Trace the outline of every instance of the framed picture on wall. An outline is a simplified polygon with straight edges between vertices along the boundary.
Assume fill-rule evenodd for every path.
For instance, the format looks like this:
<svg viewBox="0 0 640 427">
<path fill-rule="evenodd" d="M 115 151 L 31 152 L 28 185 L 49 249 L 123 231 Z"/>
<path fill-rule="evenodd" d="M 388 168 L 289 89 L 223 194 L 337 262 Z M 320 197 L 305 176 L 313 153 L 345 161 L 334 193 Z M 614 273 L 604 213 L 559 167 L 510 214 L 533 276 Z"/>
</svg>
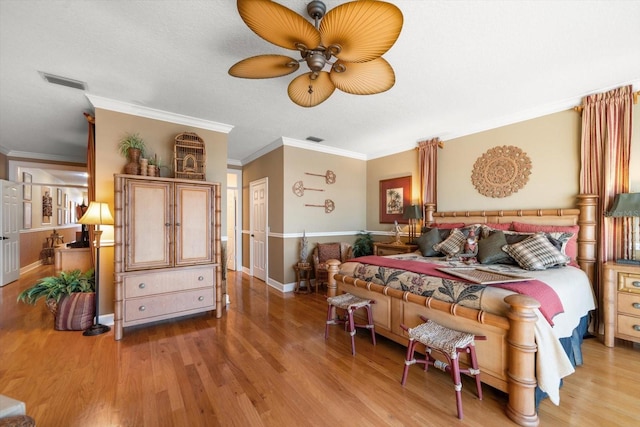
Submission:
<svg viewBox="0 0 640 427">
<path fill-rule="evenodd" d="M 32 206 L 31 202 L 23 202 L 23 228 L 26 229 L 31 229 L 32 227 Z"/>
<path fill-rule="evenodd" d="M 407 224 L 408 220 L 403 218 L 404 208 L 411 205 L 411 176 L 402 177 L 383 180 L 380 181 L 380 187 L 379 202 L 380 204 L 379 223 L 394 223 L 394 221 Z"/>
<path fill-rule="evenodd" d="M 57 206 L 61 206 L 62 204 L 62 191 L 61 189 L 57 189 Z"/>
<path fill-rule="evenodd" d="M 64 222 L 64 210 L 60 208 L 58 208 L 57 211 L 57 225 L 62 225 Z"/>
<path fill-rule="evenodd" d="M 30 173 L 24 172 L 23 173 L 23 199 L 26 200 L 32 200 L 32 188 L 31 184 L 32 180 L 32 176 Z"/>
<path fill-rule="evenodd" d="M 50 187 L 42 187 L 42 224 L 51 224 L 53 213 L 53 203 L 51 189 Z"/>
</svg>

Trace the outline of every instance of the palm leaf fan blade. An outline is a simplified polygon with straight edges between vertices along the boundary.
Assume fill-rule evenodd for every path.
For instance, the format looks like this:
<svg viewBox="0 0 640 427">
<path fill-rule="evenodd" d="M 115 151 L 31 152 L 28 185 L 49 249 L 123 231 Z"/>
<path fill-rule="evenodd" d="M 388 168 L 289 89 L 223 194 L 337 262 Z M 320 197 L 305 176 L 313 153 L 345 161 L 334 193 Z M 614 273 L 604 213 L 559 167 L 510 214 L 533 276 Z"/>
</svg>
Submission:
<svg viewBox="0 0 640 427">
<path fill-rule="evenodd" d="M 320 44 L 320 35 L 318 31 L 311 23 L 295 12 L 277 3 L 266 0 L 238 0 L 237 5 L 240 16 L 248 27 L 264 40 L 286 49 L 297 50 L 296 43 L 301 43 L 310 48 L 314 48 Z"/>
<path fill-rule="evenodd" d="M 335 87 L 344 92 L 357 95 L 367 95 L 380 93 L 390 89 L 395 83 L 395 74 L 390 64 L 384 58 L 378 58 L 371 61 L 363 63 L 345 63 L 342 61 L 337 61 L 335 66 L 344 65 L 346 69 L 342 72 L 331 71 L 330 77 Z"/>
<path fill-rule="evenodd" d="M 299 63 L 295 59 L 281 55 L 259 55 L 242 60 L 232 66 L 228 71 L 231 76 L 242 78 L 257 79 L 278 77 L 287 75 L 292 73 L 299 68 Z"/>
<path fill-rule="evenodd" d="M 390 3 L 370 0 L 362 0 L 343 4 L 329 11 L 323 19 L 320 25 L 320 32 L 323 45 L 327 47 L 334 45 L 340 46 L 341 51 L 334 56 L 348 62 L 365 62 L 379 57 L 391 48 L 399 36 L 403 23 L 403 16 L 399 8 Z"/>
<path fill-rule="evenodd" d="M 317 78 L 312 79 L 312 72 L 301 75 L 295 78 L 288 86 L 288 93 L 291 100 L 298 105 L 304 107 L 312 107 L 320 104 L 330 97 L 334 91 L 335 87 L 330 78 L 328 72 L 323 71 L 318 73 Z"/>
</svg>

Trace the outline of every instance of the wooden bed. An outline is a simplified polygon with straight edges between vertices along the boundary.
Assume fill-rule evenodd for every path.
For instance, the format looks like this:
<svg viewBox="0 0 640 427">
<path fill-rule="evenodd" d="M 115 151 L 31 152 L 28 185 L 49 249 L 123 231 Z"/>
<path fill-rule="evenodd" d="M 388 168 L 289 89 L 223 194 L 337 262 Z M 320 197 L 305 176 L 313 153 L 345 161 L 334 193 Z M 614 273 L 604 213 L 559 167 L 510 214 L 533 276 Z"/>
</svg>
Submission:
<svg viewBox="0 0 640 427">
<path fill-rule="evenodd" d="M 400 327 L 401 322 L 411 327 L 419 323 L 419 314 L 424 315 L 449 327 L 487 336 L 488 340 L 477 343 L 483 382 L 509 394 L 506 415 L 520 426 L 537 426 L 539 422 L 535 403 L 536 375 L 535 360 L 537 347 L 534 332 L 539 302 L 528 296 L 516 294 L 507 296 L 504 300 L 509 306 L 507 314 L 503 316 L 422 296 L 340 274 L 340 262 L 332 259 L 329 263 L 329 276 L 328 295 L 332 296 L 342 292 L 347 292 L 375 300 L 374 319 L 376 330 L 379 334 L 404 345 L 408 342 L 406 335 Z M 433 205 L 426 205 L 425 224 L 438 223 L 503 223 L 518 222 L 542 225 L 580 225 L 577 262 L 593 284 L 595 277 L 596 233 L 596 209 L 597 195 L 578 195 L 575 208 L 559 209 L 485 211 L 436 212 Z"/>
</svg>

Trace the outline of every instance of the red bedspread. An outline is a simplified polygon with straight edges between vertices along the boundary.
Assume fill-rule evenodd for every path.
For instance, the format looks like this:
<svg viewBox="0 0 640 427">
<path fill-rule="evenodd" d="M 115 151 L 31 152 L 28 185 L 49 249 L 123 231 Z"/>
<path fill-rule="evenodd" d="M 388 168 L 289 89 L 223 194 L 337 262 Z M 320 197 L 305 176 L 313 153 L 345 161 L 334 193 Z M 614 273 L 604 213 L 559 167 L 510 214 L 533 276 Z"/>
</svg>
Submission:
<svg viewBox="0 0 640 427">
<path fill-rule="evenodd" d="M 556 292 L 548 284 L 536 279 L 526 280 L 526 281 L 497 284 L 491 284 L 485 285 L 505 289 L 534 298 L 541 304 L 540 311 L 552 327 L 553 325 L 552 317 L 565 311 L 563 305 Z M 438 269 L 442 267 L 442 265 L 427 262 L 398 259 L 376 256 L 364 256 L 352 260 L 356 262 L 408 271 L 462 282 L 472 283 L 459 277 L 448 274 Z"/>
</svg>

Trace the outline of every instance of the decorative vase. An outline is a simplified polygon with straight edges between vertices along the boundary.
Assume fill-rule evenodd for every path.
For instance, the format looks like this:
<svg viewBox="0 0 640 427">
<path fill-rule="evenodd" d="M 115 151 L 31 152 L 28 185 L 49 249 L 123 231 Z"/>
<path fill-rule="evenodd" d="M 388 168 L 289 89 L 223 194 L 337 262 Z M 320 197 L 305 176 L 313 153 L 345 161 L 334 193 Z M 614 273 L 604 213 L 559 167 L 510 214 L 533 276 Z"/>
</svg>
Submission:
<svg viewBox="0 0 640 427">
<path fill-rule="evenodd" d="M 148 159 L 144 158 L 141 158 L 140 161 L 140 167 L 141 175 L 143 176 L 147 176 L 148 174 Z"/>
<path fill-rule="evenodd" d="M 139 163 L 141 154 L 141 150 L 136 148 L 129 148 L 127 152 L 128 162 L 125 166 L 125 173 L 132 175 L 139 175 L 140 171 L 140 165 Z"/>
</svg>

